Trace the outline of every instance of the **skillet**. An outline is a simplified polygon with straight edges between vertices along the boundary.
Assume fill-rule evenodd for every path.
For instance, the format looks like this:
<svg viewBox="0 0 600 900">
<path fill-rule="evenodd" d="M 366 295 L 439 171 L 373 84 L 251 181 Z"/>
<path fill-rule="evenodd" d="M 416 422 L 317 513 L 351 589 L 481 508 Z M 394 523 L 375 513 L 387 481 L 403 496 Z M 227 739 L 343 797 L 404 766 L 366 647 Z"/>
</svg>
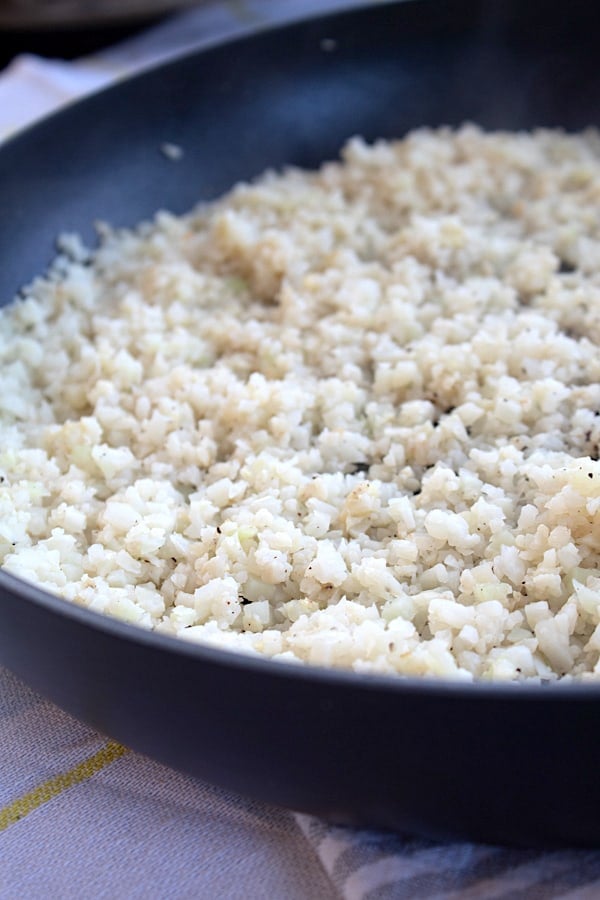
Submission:
<svg viewBox="0 0 600 900">
<path fill-rule="evenodd" d="M 593 845 L 600 841 L 600 783 L 596 749 L 600 734 L 600 685 L 534 685 L 462 684 L 375 676 L 275 663 L 190 644 L 141 630 L 71 605 L 0 571 L 0 662 L 70 713 L 136 750 L 226 788 L 342 823 L 366 824 L 443 838 L 465 838 L 524 846 Z M 348 136 L 398 137 L 412 127 L 477 121 L 486 127 L 522 128 L 543 125 L 574 129 L 600 123 L 600 71 L 595 63 L 600 12 L 587 0 L 525 4 L 520 0 L 413 0 L 398 4 L 379 4 L 264 32 L 177 59 L 56 114 L 0 147 L 0 296 L 4 302 L 50 262 L 57 233 L 76 230 L 92 241 L 94 219 L 128 226 L 164 207 L 179 213 L 222 192 L 238 180 L 287 163 L 310 167 L 334 156 Z M 159 151 L 166 141 L 183 147 L 184 155 L 177 163 Z"/>
</svg>

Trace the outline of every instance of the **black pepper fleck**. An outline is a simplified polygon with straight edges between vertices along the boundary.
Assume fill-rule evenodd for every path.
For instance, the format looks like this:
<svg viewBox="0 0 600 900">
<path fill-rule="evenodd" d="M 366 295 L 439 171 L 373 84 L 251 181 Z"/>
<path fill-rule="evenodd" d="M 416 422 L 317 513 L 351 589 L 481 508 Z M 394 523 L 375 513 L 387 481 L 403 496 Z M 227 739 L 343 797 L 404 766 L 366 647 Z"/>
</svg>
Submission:
<svg viewBox="0 0 600 900">
<path fill-rule="evenodd" d="M 558 270 L 559 274 L 571 274 L 576 271 L 576 266 L 566 260 L 562 259 L 561 258 Z"/>
</svg>

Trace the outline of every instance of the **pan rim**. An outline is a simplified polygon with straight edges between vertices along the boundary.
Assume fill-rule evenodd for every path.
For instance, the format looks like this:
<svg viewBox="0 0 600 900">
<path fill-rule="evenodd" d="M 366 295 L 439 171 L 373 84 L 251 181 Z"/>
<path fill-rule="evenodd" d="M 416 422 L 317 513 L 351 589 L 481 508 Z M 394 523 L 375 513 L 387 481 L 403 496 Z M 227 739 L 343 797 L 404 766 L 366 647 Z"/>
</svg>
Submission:
<svg viewBox="0 0 600 900">
<path fill-rule="evenodd" d="M 367 15 L 381 7 L 393 7 L 435 4 L 438 0 L 369 0 L 346 0 L 345 5 L 328 11 L 313 10 L 307 14 L 300 12 L 282 22 L 257 23 L 238 33 L 221 35 L 203 40 L 199 46 L 176 51 L 166 57 L 143 64 L 132 72 L 121 76 L 82 95 L 67 100 L 59 107 L 43 114 L 28 124 L 0 140 L 0 153 L 13 148 L 21 139 L 49 122 L 53 123 L 64 115 L 69 115 L 100 98 L 134 84 L 153 74 L 167 72 L 170 67 L 177 67 L 186 62 L 215 51 L 235 49 L 238 45 L 277 33 L 284 35 L 286 31 L 303 26 L 341 22 L 345 18 L 363 14 Z"/>
</svg>

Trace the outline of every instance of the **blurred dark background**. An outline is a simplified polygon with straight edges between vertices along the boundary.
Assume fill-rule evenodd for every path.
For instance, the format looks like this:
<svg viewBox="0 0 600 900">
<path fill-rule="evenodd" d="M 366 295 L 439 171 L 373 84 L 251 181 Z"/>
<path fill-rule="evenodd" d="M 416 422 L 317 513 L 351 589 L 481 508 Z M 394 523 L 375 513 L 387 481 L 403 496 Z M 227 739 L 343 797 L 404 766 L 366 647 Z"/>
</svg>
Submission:
<svg viewBox="0 0 600 900">
<path fill-rule="evenodd" d="M 168 15 L 195 5 L 201 0 L 0 0 L 0 68 L 4 68 L 19 53 L 32 53 L 46 58 L 69 59 L 87 55 L 131 37 L 141 30 L 159 22 Z"/>
<path fill-rule="evenodd" d="M 121 22 L 117 25 L 102 25 L 91 27 L 73 27 L 33 29 L 0 27 L 0 69 L 4 68 L 14 57 L 21 53 L 30 53 L 49 58 L 62 59 L 71 59 L 89 54 L 134 35 L 143 29 L 165 18 L 164 14 Z"/>
<path fill-rule="evenodd" d="M 0 29 L 0 68 L 4 68 L 18 53 L 31 53 L 56 59 L 73 59 L 78 56 L 84 56 L 132 35 L 144 26 L 139 21 L 125 25 L 94 28 L 75 28 L 34 30 L 5 28 Z"/>
</svg>

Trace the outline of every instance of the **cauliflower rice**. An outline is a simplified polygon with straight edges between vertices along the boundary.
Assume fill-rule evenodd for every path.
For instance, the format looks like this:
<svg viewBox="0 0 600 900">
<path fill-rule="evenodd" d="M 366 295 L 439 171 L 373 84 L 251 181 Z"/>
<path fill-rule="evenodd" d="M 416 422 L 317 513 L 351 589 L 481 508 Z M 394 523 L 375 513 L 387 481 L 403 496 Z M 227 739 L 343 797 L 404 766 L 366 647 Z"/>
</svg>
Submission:
<svg viewBox="0 0 600 900">
<path fill-rule="evenodd" d="M 472 679 L 596 679 L 600 675 L 600 138 L 593 132 L 484 133 L 471 125 L 458 130 L 420 130 L 395 143 L 350 141 L 340 161 L 312 173 L 292 170 L 235 187 L 226 197 L 180 218 L 164 213 L 133 231 L 101 230 L 101 247 L 91 255 L 71 236 L 51 271 L 0 313 L 0 559 L 4 568 L 80 605 L 165 634 L 281 659 L 374 672 Z"/>
</svg>

